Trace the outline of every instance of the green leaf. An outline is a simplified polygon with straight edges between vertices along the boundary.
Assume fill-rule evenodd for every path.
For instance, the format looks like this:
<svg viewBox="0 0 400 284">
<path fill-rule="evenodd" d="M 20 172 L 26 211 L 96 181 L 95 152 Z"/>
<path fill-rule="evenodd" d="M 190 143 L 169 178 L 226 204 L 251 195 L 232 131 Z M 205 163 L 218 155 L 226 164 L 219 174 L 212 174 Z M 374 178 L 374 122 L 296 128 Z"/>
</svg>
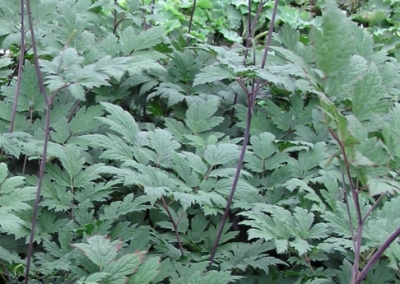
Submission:
<svg viewBox="0 0 400 284">
<path fill-rule="evenodd" d="M 294 51 L 295 51 L 298 45 L 300 37 L 300 33 L 297 29 L 292 28 L 290 24 L 285 23 L 282 27 L 278 35 L 280 40 L 289 50 Z"/>
<path fill-rule="evenodd" d="M 205 175 L 208 169 L 208 167 L 207 166 L 199 156 L 193 153 L 189 152 L 183 152 L 183 154 L 184 154 L 189 166 L 196 172 L 202 175 Z"/>
<path fill-rule="evenodd" d="M 86 101 L 85 92 L 84 87 L 78 84 L 70 84 L 67 89 L 69 90 L 73 97 L 77 99 L 82 101 Z M 57 86 L 52 86 L 53 90 L 54 91 L 55 91 Z M 53 81 L 52 84 L 53 84 L 57 81 Z M 61 86 L 57 88 L 63 87 L 64 86 Z"/>
<path fill-rule="evenodd" d="M 299 154 L 298 160 L 299 166 L 304 172 L 318 166 L 322 161 L 328 157 L 328 155 L 325 142 L 320 142 L 316 144 L 315 144 L 313 148 L 311 150 L 307 151 L 301 151 Z"/>
<path fill-rule="evenodd" d="M 291 178 L 291 179 L 286 181 L 283 185 L 285 187 L 289 190 L 292 191 L 297 188 L 300 188 L 299 192 L 305 191 L 303 192 L 307 193 L 303 197 L 306 198 L 310 200 L 315 202 L 317 204 L 313 204 L 312 208 L 315 210 L 325 211 L 325 205 L 324 203 L 314 189 L 312 188 L 303 180 L 295 178 Z"/>
<path fill-rule="evenodd" d="M 20 264 L 24 263 L 23 262 L 23 261 L 14 251 L 14 253 L 9 251 L 4 248 L 0 246 L 0 259 L 7 260 L 8 262 L 12 262 Z"/>
<path fill-rule="evenodd" d="M 160 258 L 158 257 L 152 257 L 148 259 L 139 267 L 139 268 L 137 272 L 132 276 L 130 278 L 129 283 L 132 284 L 141 283 L 145 284 L 149 284 L 159 273 L 160 262 Z"/>
<path fill-rule="evenodd" d="M 6 67 L 12 64 L 14 62 L 10 59 L 12 58 L 7 57 L 4 57 L 0 58 L 0 69 L 4 67 Z"/>
<path fill-rule="evenodd" d="M 197 7 L 201 8 L 202 9 L 211 9 L 213 8 L 213 4 L 212 4 L 211 0 L 199 0 L 197 3 Z"/>
<path fill-rule="evenodd" d="M 83 107 L 78 110 L 73 117 L 70 122 L 70 129 L 72 134 L 79 134 L 88 132 L 92 131 L 96 128 L 102 124 L 98 121 L 93 118 L 98 117 L 102 115 L 103 113 L 101 106 L 92 106 L 87 108 Z M 82 121 L 86 121 L 83 124 Z"/>
<path fill-rule="evenodd" d="M 393 180 L 382 178 L 370 178 L 372 179 L 368 179 L 368 181 L 369 191 L 370 195 L 374 196 L 387 193 L 392 194 L 393 194 L 400 191 L 400 182 Z"/>
<path fill-rule="evenodd" d="M 318 31 L 315 27 L 311 39 L 314 43 L 313 45 L 317 66 L 321 70 L 324 72 L 325 77 L 333 76 L 345 68 L 349 67 L 349 59 L 354 51 L 354 41 L 351 29 L 350 21 L 346 16 L 344 12 L 338 8 L 336 3 L 332 0 L 326 1 L 326 6 L 323 12 L 322 19 L 322 31 Z"/>
<path fill-rule="evenodd" d="M 161 26 L 151 28 L 145 31 L 142 31 L 138 36 L 132 26 L 130 26 L 122 31 L 120 41 L 122 45 L 122 50 L 126 56 L 132 53 L 132 51 L 138 51 L 148 49 L 153 47 L 162 42 L 164 34 L 164 28 L 161 24 Z"/>
<path fill-rule="evenodd" d="M 357 81 L 362 80 L 363 76 L 367 73 L 368 69 L 368 62 L 365 58 L 358 55 L 353 55 L 350 59 L 349 64 L 347 68 L 343 68 L 336 76 L 327 78 L 325 89 L 325 91 L 330 98 L 340 98 L 344 99 L 348 98 L 354 88 Z"/>
<path fill-rule="evenodd" d="M 197 134 L 210 130 L 216 126 L 222 123 L 223 118 L 218 116 L 214 116 L 214 115 L 218 109 L 219 101 L 216 99 L 211 99 L 204 101 L 194 102 L 190 104 L 188 109 L 186 113 L 186 117 L 185 122 L 187 126 L 192 132 L 192 133 Z"/>
<path fill-rule="evenodd" d="M 291 128 L 292 124 L 292 115 L 288 112 L 283 111 L 271 100 L 267 100 L 266 103 L 268 112 L 275 118 L 271 121 L 277 126 L 277 128 L 284 131 L 288 131 Z"/>
<path fill-rule="evenodd" d="M 76 243 L 71 245 L 80 250 L 95 264 L 102 270 L 104 269 L 105 272 L 110 271 L 111 262 L 116 258 L 118 252 L 122 246 L 121 241 L 117 240 L 112 242 L 106 237 L 97 235 L 87 238 L 87 243 Z M 130 255 L 126 255 L 127 258 Z M 117 265 L 113 265 L 113 269 L 114 267 Z"/>
<path fill-rule="evenodd" d="M 145 196 L 140 196 L 135 199 L 133 194 L 129 194 L 124 197 L 123 201 L 115 201 L 104 207 L 104 214 L 101 214 L 99 218 L 101 220 L 117 220 L 121 216 L 125 215 L 131 212 L 138 212 L 146 210 L 149 207 L 145 205 L 148 201 Z"/>
<path fill-rule="evenodd" d="M 101 148 L 106 149 L 100 156 L 100 158 L 116 160 L 124 161 L 132 159 L 133 155 L 132 149 L 126 144 L 126 142 L 117 136 L 109 134 L 107 135 L 111 137 L 109 137 L 99 134 L 94 134 L 90 135 L 84 135 L 78 138 L 79 143 L 85 145 L 90 145 L 91 147 L 95 146 Z"/>
<path fill-rule="evenodd" d="M 173 167 L 175 171 L 182 180 L 184 180 L 186 185 L 193 188 L 194 187 L 198 186 L 200 182 L 198 175 L 189 167 L 188 168 L 188 163 L 185 159 L 185 158 L 184 154 L 178 154 L 174 152 L 172 156 L 173 162 L 174 162 L 174 166 Z"/>
<path fill-rule="evenodd" d="M 136 140 L 136 135 L 139 131 L 138 125 L 132 116 L 128 112 L 124 110 L 120 107 L 106 102 L 102 102 L 102 104 L 106 110 L 106 111 L 110 113 L 106 118 L 100 116 L 98 119 L 110 126 L 111 130 L 115 131 L 123 137 L 126 142 L 133 144 Z"/>
<path fill-rule="evenodd" d="M 264 160 L 270 157 L 270 156 L 278 151 L 278 146 L 274 143 L 275 137 L 273 134 L 269 133 L 263 133 L 261 134 L 256 136 L 252 136 L 250 139 L 251 146 L 252 150 L 259 158 Z"/>
<path fill-rule="evenodd" d="M 205 231 L 208 225 L 208 222 L 203 213 L 200 211 L 191 219 L 189 231 L 188 229 L 187 234 L 188 238 L 189 237 L 190 241 L 194 243 L 198 243 L 202 242 L 206 238 Z"/>
<path fill-rule="evenodd" d="M 116 56 L 114 55 L 118 54 L 121 49 L 121 45 L 122 44 L 118 43 L 118 39 L 114 34 L 110 33 L 100 42 L 100 48 L 107 54 L 111 56 Z"/>
<path fill-rule="evenodd" d="M 184 90 L 179 85 L 168 83 L 161 83 L 156 89 L 156 91 L 150 94 L 147 98 L 148 100 L 154 97 L 159 95 L 163 98 L 167 98 L 168 100 L 168 107 L 170 107 L 179 103 L 185 100 L 186 96 L 184 94 Z"/>
<path fill-rule="evenodd" d="M 75 176 L 77 176 L 80 171 L 81 171 L 83 166 L 85 162 L 85 159 L 81 157 L 80 149 L 72 144 L 67 144 L 69 145 L 66 145 L 63 153 L 59 157 L 62 164 L 65 169 L 69 175 L 71 183 Z"/>
<path fill-rule="evenodd" d="M 143 31 L 137 36 L 136 36 L 130 39 L 134 41 L 133 44 L 133 50 L 136 51 L 147 49 L 151 48 L 162 42 L 162 40 L 164 36 L 164 29 L 163 24 L 159 26 L 150 28 L 150 29 Z"/>
<path fill-rule="evenodd" d="M 173 139 L 172 135 L 168 131 L 161 129 L 157 129 L 148 133 L 149 143 L 149 147 L 155 150 L 156 155 L 152 160 L 159 166 L 168 168 L 172 166 L 172 157 L 175 152 L 175 150 L 179 149 L 181 145 Z"/>
<path fill-rule="evenodd" d="M 10 234 L 14 234 L 16 238 L 19 238 L 26 235 L 22 228 L 27 225 L 20 214 L 25 210 L 32 208 L 27 202 L 35 199 L 36 187 L 20 187 L 25 185 L 25 179 L 19 176 L 13 177 L 7 179 L 8 171 L 7 165 L 4 163 L 0 163 L 0 231 Z"/>
<path fill-rule="evenodd" d="M 354 90 L 354 94 L 352 104 L 352 110 L 355 116 L 361 121 L 372 120 L 375 116 L 380 115 L 387 113 L 391 104 L 386 101 L 382 100 L 382 99 L 385 94 L 385 89 L 382 85 L 382 79 L 377 68 L 375 64 L 372 64 L 369 71 L 356 85 Z"/>
<path fill-rule="evenodd" d="M 145 252 L 137 252 L 139 253 L 127 254 L 123 255 L 122 257 L 117 260 L 110 263 L 104 268 L 104 272 L 110 273 L 112 275 L 106 280 L 110 283 L 121 284 L 127 283 L 127 276 L 133 274 L 135 270 L 137 270 L 142 261 L 144 257 Z"/>
<path fill-rule="evenodd" d="M 287 264 L 277 258 L 268 256 L 268 254 L 263 252 L 270 250 L 272 247 L 259 240 L 254 242 L 241 244 L 235 243 L 231 244 L 229 250 L 225 250 L 222 252 L 225 261 L 221 265 L 221 270 L 228 270 L 239 269 L 242 271 L 246 271 L 248 267 L 258 268 L 264 271 L 268 276 L 270 266 L 275 266 L 279 264 Z"/>
<path fill-rule="evenodd" d="M 192 132 L 180 121 L 178 121 L 174 119 L 170 118 L 166 117 L 168 118 L 165 118 L 165 125 L 167 130 L 174 136 L 177 141 L 182 142 L 183 142 L 184 136 L 185 134 L 189 134 Z"/>
<path fill-rule="evenodd" d="M 6 164 L 2 162 L 1 164 L 0 162 L 0 184 L 4 181 L 8 174 L 8 169 Z"/>
<path fill-rule="evenodd" d="M 232 80 L 236 78 L 236 76 L 229 71 L 222 67 L 216 66 L 207 66 L 203 68 L 202 68 L 200 73 L 198 73 L 195 77 L 193 84 L 193 86 L 195 86 L 208 83 L 222 80 L 226 79 L 230 79 Z"/>
<path fill-rule="evenodd" d="M 1 207 L 0 210 L 1 217 L 0 224 L 0 231 L 12 234 L 17 234 L 18 231 L 21 230 L 22 226 L 25 225 L 25 221 L 15 215 L 10 213 L 6 211 L 6 209 Z"/>
<path fill-rule="evenodd" d="M 18 101 L 18 110 L 23 111 L 28 111 L 31 109 L 41 112 L 45 110 L 45 103 L 43 95 L 40 93 L 39 88 L 35 67 L 27 59 L 24 64 L 24 68 L 22 76 L 20 95 Z"/>
<path fill-rule="evenodd" d="M 204 158 L 208 163 L 211 166 L 213 166 L 227 163 L 235 160 L 238 159 L 239 155 L 239 151 L 238 146 L 234 144 L 222 143 L 221 144 L 215 145 L 209 145 L 205 150 L 204 154 Z"/>
<path fill-rule="evenodd" d="M 53 141 L 58 143 L 63 144 L 69 139 L 70 135 L 70 128 L 67 120 L 64 116 L 63 118 L 59 120 L 56 124 L 53 125 L 53 129 L 50 133 L 50 136 Z"/>
<path fill-rule="evenodd" d="M 105 272 L 97 272 L 85 277 L 83 277 L 79 279 L 77 283 L 82 284 L 96 284 L 107 278 L 110 274 Z"/>
<path fill-rule="evenodd" d="M 70 183 L 68 183 L 68 176 L 65 176 L 65 181 L 57 178 L 57 183 L 51 182 L 47 179 L 44 180 L 42 187 L 42 193 L 44 200 L 40 202 L 40 206 L 47 207 L 50 209 L 54 209 L 55 212 L 65 211 L 70 210 L 73 206 L 73 199 L 74 197 L 71 191 L 65 189 L 65 185 L 70 187 Z M 57 170 L 61 171 L 56 165 L 52 168 L 48 165 L 46 169 L 51 177 L 51 178 L 55 179 L 58 177 L 53 173 Z M 66 184 L 62 187 L 61 184 Z"/>
<path fill-rule="evenodd" d="M 322 239 L 328 236 L 328 229 L 325 223 L 318 223 L 313 226 L 314 222 L 314 214 L 303 208 L 298 207 L 294 209 L 294 213 L 293 215 L 296 220 L 293 233 L 300 239 Z"/>
</svg>

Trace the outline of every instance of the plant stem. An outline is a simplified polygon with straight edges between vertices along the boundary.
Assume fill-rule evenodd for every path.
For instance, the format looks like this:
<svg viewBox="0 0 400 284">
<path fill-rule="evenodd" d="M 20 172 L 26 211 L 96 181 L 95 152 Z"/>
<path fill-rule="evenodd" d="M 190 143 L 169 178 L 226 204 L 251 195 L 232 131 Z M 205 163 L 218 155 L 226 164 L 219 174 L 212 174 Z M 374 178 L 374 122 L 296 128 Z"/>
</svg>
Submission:
<svg viewBox="0 0 400 284">
<path fill-rule="evenodd" d="M 192 25 L 194 14 L 195 9 L 197 0 L 194 0 L 192 10 L 190 16 L 190 18 L 188 28 L 188 34 L 192 33 L 191 32 Z M 190 38 L 189 36 L 187 39 L 187 44 L 189 44 Z"/>
<path fill-rule="evenodd" d="M 168 208 L 168 204 L 165 201 L 164 197 L 160 197 L 162 198 L 163 205 L 162 205 L 163 207 L 166 211 L 173 225 L 179 248 L 181 252 L 182 257 L 184 256 L 184 252 L 180 237 L 178 229 L 178 225 L 180 220 L 184 213 L 183 211 L 181 215 L 180 215 L 177 221 L 175 222 Z"/>
<path fill-rule="evenodd" d="M 19 59 L 18 66 L 17 82 L 16 87 L 14 98 L 12 111 L 10 125 L 9 129 L 9 133 L 13 132 L 13 130 L 15 122 L 15 118 L 17 110 L 18 102 L 22 79 L 24 59 L 25 55 L 25 30 L 24 15 L 25 11 L 24 6 L 25 5 L 24 0 L 20 1 L 21 8 L 20 6 L 20 11 L 21 17 L 20 15 L 21 33 L 21 42 Z"/>
<path fill-rule="evenodd" d="M 357 284 L 361 283 L 361 282 L 366 276 L 366 275 L 374 264 L 379 260 L 383 253 L 390 245 L 400 234 L 400 227 L 398 227 L 388 238 L 376 252 L 367 263 L 363 269 L 357 276 L 354 283 Z"/>
<path fill-rule="evenodd" d="M 212 249 L 209 260 L 208 270 L 210 268 L 213 262 L 218 245 L 222 234 L 223 228 L 225 224 L 228 217 L 229 212 L 240 175 L 249 139 L 250 134 L 250 130 L 255 99 L 257 95 L 258 90 L 261 84 L 261 80 L 260 77 L 257 81 L 257 85 L 254 92 L 248 93 L 249 100 L 249 104 L 247 110 L 247 115 L 245 133 L 241 151 L 233 182 L 231 189 L 224 212 L 224 214 L 221 220 L 214 243 Z M 262 69 L 264 68 L 268 53 L 273 31 L 273 29 L 279 1 L 275 0 L 274 4 L 274 8 L 269 29 L 269 32 L 264 51 L 263 59 L 260 68 Z"/>
</svg>

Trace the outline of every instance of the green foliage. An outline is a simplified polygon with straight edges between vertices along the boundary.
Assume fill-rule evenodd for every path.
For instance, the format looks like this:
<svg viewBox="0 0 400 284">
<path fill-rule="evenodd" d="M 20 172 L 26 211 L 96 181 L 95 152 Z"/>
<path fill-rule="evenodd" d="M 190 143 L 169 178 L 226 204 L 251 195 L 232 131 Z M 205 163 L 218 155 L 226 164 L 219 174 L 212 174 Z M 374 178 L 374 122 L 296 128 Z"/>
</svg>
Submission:
<svg viewBox="0 0 400 284">
<path fill-rule="evenodd" d="M 0 223 L 0 228 L 1 232 L 12 235 L 19 236 L 23 233 L 23 229 L 26 224 L 25 220 L 19 217 L 23 212 L 31 208 L 28 202 L 34 199 L 36 189 L 33 187 L 22 187 L 26 184 L 24 178 L 20 176 L 11 177 L 7 178 L 9 173 L 6 163 L 0 163 L 0 185 L 1 183 L 0 192 L 1 190 L 0 202 L 1 206 L 0 211 L 2 217 Z"/>
<path fill-rule="evenodd" d="M 361 272 L 381 246 L 400 226 L 398 215 L 400 183 L 398 176 L 400 149 L 399 63 L 389 52 L 397 37 L 380 37 L 380 33 L 396 33 L 396 2 L 366 1 L 350 18 L 332 1 L 311 4 L 303 1 L 281 3 L 266 66 L 261 70 L 262 49 L 258 44 L 270 22 L 272 7 L 269 1 L 262 8 L 248 52 L 241 46 L 249 29 L 247 16 L 255 17 L 259 0 L 253 2 L 248 16 L 248 1 L 197 1 L 191 31 L 187 34 L 192 5 L 191 1 L 129 1 L 44 0 L 31 2 L 39 67 L 35 65 L 31 35 L 26 31 L 26 50 L 20 50 L 19 2 L 0 3 L 0 47 L 10 53 L 0 56 L 0 243 L 1 277 L 16 284 L 24 274 L 37 188 L 41 182 L 29 283 L 349 283 L 357 256 L 360 260 L 357 270 Z M 210 255 L 235 177 L 246 125 L 250 93 L 256 90 L 257 94 L 250 127 L 250 137 L 228 220 L 222 227 L 222 236 L 213 262 L 208 268 Z M 365 283 L 398 283 L 400 242 L 395 238 L 365 278 Z M 43 180 L 40 173 L 44 141 L 48 140 Z M 338 5 L 354 12 L 358 4 L 340 1 Z M 37 67 L 43 76 L 47 96 L 42 96 Z M 20 53 L 25 53 L 21 75 L 17 72 Z M 351 19 L 369 23 L 367 28 L 358 27 Z M 358 256 L 356 240 L 360 236 Z M 255 90 L 257 79 L 262 84 Z M 314 16 L 322 8 L 322 16 Z M 372 7 L 379 8 L 370 15 Z"/>
</svg>

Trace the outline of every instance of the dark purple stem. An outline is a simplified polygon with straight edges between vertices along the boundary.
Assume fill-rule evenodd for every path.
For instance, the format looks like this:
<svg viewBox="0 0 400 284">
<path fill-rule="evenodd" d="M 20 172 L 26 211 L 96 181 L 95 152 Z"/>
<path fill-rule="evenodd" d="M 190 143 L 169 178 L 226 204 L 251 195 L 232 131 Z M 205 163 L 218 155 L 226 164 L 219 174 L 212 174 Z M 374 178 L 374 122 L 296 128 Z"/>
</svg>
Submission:
<svg viewBox="0 0 400 284">
<path fill-rule="evenodd" d="M 234 195 L 240 175 L 243 164 L 245 154 L 249 140 L 251 123 L 255 99 L 257 95 L 257 91 L 261 84 L 261 79 L 258 79 L 257 82 L 256 91 L 249 94 L 249 102 L 247 114 L 245 134 L 239 159 L 234 179 L 224 212 L 224 214 L 220 223 L 217 233 L 210 256 L 209 261 L 208 269 L 210 268 L 213 262 L 218 245 L 222 234 L 223 228 L 228 217 L 230 208 L 233 200 Z M 268 53 L 272 35 L 279 0 L 275 0 L 273 12 L 270 25 L 269 32 L 264 51 L 264 55 L 261 65 L 262 70 L 264 68 Z"/>
</svg>

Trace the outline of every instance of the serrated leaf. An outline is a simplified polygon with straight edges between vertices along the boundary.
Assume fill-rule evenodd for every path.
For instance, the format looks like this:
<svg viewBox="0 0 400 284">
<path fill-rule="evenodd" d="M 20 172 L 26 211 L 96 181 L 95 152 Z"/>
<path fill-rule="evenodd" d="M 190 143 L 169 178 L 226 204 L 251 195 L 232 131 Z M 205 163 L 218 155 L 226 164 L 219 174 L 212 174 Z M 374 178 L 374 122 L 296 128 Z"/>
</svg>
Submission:
<svg viewBox="0 0 400 284">
<path fill-rule="evenodd" d="M 292 27 L 289 23 L 285 23 L 282 27 L 279 33 L 279 38 L 282 43 L 291 51 L 295 51 L 296 47 L 299 42 L 300 36 L 300 32 Z"/>
<path fill-rule="evenodd" d="M 145 186 L 144 189 L 144 191 L 149 198 L 149 201 L 153 204 L 159 199 L 166 194 L 169 190 L 169 188 L 161 186 L 156 187 L 150 186 Z"/>
<path fill-rule="evenodd" d="M 353 55 L 350 59 L 348 67 L 341 70 L 337 76 L 327 78 L 326 86 L 325 91 L 329 97 L 336 98 L 341 98 L 346 99 L 354 88 L 357 81 L 361 80 L 363 76 L 367 73 L 368 69 L 368 61 L 363 57 L 357 55 Z"/>
<path fill-rule="evenodd" d="M 160 26 L 154 27 L 151 28 L 145 31 L 142 31 L 139 35 L 134 38 L 133 49 L 135 51 L 137 51 L 151 48 L 162 42 L 162 38 L 164 37 L 164 28 L 161 24 Z"/>
<path fill-rule="evenodd" d="M 0 183 L 2 183 L 4 181 L 8 174 L 8 169 L 6 164 L 2 162 L 1 164 L 0 162 Z"/>
<path fill-rule="evenodd" d="M 70 177 L 71 183 L 73 179 L 73 178 L 78 175 L 78 174 L 82 169 L 83 166 L 85 162 L 85 159 L 81 157 L 80 149 L 75 146 L 71 144 L 67 144 L 63 152 L 59 157 L 62 164 L 65 170 L 66 170 Z"/>
<path fill-rule="evenodd" d="M 104 268 L 104 272 L 110 273 L 112 275 L 107 279 L 110 283 L 121 284 L 125 284 L 127 281 L 127 276 L 134 273 L 137 269 L 141 263 L 144 256 L 145 252 L 141 252 L 137 253 L 131 254 L 126 254 L 117 260 L 110 263 Z"/>
<path fill-rule="evenodd" d="M 86 101 L 85 95 L 85 91 L 83 87 L 81 85 L 77 84 L 72 84 L 70 85 L 69 85 L 67 89 L 68 89 L 73 97 L 78 100 L 85 101 Z M 60 86 L 54 85 L 55 81 L 51 82 L 48 83 L 53 85 L 52 86 L 51 89 L 54 90 L 55 90 L 63 86 Z"/>
<path fill-rule="evenodd" d="M 265 159 L 269 158 L 270 156 L 278 151 L 278 146 L 274 143 L 275 137 L 273 134 L 266 132 L 256 136 L 252 136 L 250 139 L 251 146 L 253 151 L 259 158 L 264 160 Z"/>
<path fill-rule="evenodd" d="M 295 188 L 299 188 L 301 193 L 301 191 L 307 192 L 306 193 L 304 197 L 318 204 L 319 208 L 321 208 L 317 210 L 323 210 L 325 209 L 325 205 L 317 193 L 303 180 L 296 178 L 292 178 L 288 180 L 282 185 L 285 187 L 290 191 L 293 192 Z"/>
<path fill-rule="evenodd" d="M 208 175 L 208 177 L 231 177 L 235 175 L 237 171 L 237 168 L 218 168 L 220 169 L 215 169 L 211 171 Z M 252 176 L 249 172 L 242 170 L 241 169 L 240 175 L 242 175 L 250 177 Z"/>
<path fill-rule="evenodd" d="M 277 258 L 268 256 L 268 254 L 263 252 L 271 249 L 271 247 L 259 240 L 251 243 L 239 244 L 233 243 L 230 249 L 223 252 L 225 260 L 221 265 L 222 270 L 226 270 L 239 269 L 245 272 L 248 267 L 258 268 L 264 270 L 268 276 L 269 270 L 269 266 L 275 266 L 279 264 L 286 264 Z"/>
<path fill-rule="evenodd" d="M 25 223 L 25 221 L 13 214 L 8 212 L 3 208 L 1 206 L 0 211 L 1 216 L 0 221 L 0 231 L 5 232 L 10 234 L 14 234 L 18 235 L 18 231 L 22 229 L 22 227 Z"/>
<path fill-rule="evenodd" d="M 111 274 L 104 272 L 97 272 L 85 277 L 81 277 L 83 278 L 79 279 L 77 283 L 84 284 L 97 284 L 97 283 L 102 281 L 103 280 L 108 276 Z"/>
<path fill-rule="evenodd" d="M 93 118 L 101 116 L 103 113 L 101 106 L 92 106 L 87 108 L 83 107 L 78 110 L 73 117 L 70 122 L 70 129 L 73 135 L 74 134 L 78 134 L 88 132 L 93 130 L 98 126 L 102 124 L 98 121 Z M 82 121 L 86 121 L 83 124 Z"/>
<path fill-rule="evenodd" d="M 66 118 L 64 117 L 57 122 L 57 123 L 53 125 L 53 129 L 50 133 L 50 136 L 53 141 L 58 143 L 63 144 L 67 141 L 70 136 L 70 131 L 68 122 Z"/>
<path fill-rule="evenodd" d="M 323 12 L 322 21 L 322 32 L 315 29 L 311 38 L 314 42 L 314 49 L 317 67 L 325 73 L 323 74 L 327 77 L 335 75 L 344 68 L 347 68 L 350 56 L 354 49 L 354 41 L 351 29 L 350 21 L 346 16 L 344 12 L 338 8 L 336 2 L 331 0 L 326 2 L 326 6 Z"/>
<path fill-rule="evenodd" d="M 300 151 L 298 159 L 299 165 L 303 172 L 311 169 L 319 165 L 322 161 L 328 157 L 328 155 L 325 142 L 320 142 L 316 144 L 315 144 L 313 148 L 311 150 L 307 151 Z"/>
<path fill-rule="evenodd" d="M 180 102 L 184 101 L 186 97 L 185 97 L 183 89 L 178 85 L 170 83 L 161 83 L 157 88 L 156 86 L 156 91 L 150 94 L 147 98 L 148 100 L 154 97 L 155 96 L 160 96 L 163 98 L 167 98 L 168 100 L 168 107 L 170 107 L 179 103 Z"/>
<path fill-rule="evenodd" d="M 384 95 L 384 88 L 382 85 L 382 79 L 376 66 L 372 64 L 369 71 L 356 85 L 354 90 L 354 94 L 352 104 L 352 110 L 354 114 L 358 120 L 363 121 L 373 119 L 376 115 L 388 113 L 387 112 L 390 106 L 390 103 L 381 100 Z"/>
<path fill-rule="evenodd" d="M 101 49 L 107 54 L 111 56 L 114 56 L 119 53 L 121 46 L 118 42 L 118 38 L 112 33 L 109 33 L 107 37 L 102 40 L 100 44 Z"/>
<path fill-rule="evenodd" d="M 185 156 L 189 166 L 196 172 L 203 175 L 207 172 L 208 168 L 207 166 L 201 158 L 195 154 L 190 152 L 182 152 Z"/>
<path fill-rule="evenodd" d="M 305 209 L 298 207 L 294 209 L 294 211 L 293 215 L 296 220 L 296 223 L 294 227 L 294 233 L 298 238 L 303 239 L 311 239 L 310 232 L 311 232 L 314 221 L 314 214 Z M 322 223 L 317 225 L 325 225 L 326 226 L 320 227 L 319 226 L 318 230 L 314 230 L 314 234 L 313 239 L 317 239 L 315 238 L 321 239 L 327 236 L 327 226 L 324 224 L 323 224 Z M 315 235 L 316 232 L 320 233 L 320 235 Z"/>
<path fill-rule="evenodd" d="M 290 245 L 293 246 L 294 249 L 298 251 L 299 255 L 302 255 L 306 253 L 311 250 L 311 246 L 308 243 L 308 242 L 299 238 L 294 239 L 296 240 L 290 242 Z"/>
<path fill-rule="evenodd" d="M 284 131 L 288 131 L 291 127 L 292 125 L 292 115 L 288 112 L 283 111 L 271 100 L 267 100 L 266 103 L 266 107 L 268 111 L 274 118 L 271 122 L 276 125 L 277 128 Z"/>
<path fill-rule="evenodd" d="M 100 155 L 100 158 L 116 160 L 124 161 L 132 159 L 133 154 L 132 150 L 126 143 L 126 142 L 117 136 L 109 134 L 107 135 L 111 137 L 109 137 L 99 134 L 94 134 L 90 135 L 84 135 L 79 137 L 79 142 L 85 145 L 96 146 L 106 150 Z"/>
<path fill-rule="evenodd" d="M 185 181 L 186 185 L 193 188 L 194 187 L 198 186 L 200 182 L 200 180 L 197 174 L 193 172 L 191 168 L 189 167 L 184 155 L 182 154 L 178 154 L 174 152 L 172 156 L 172 159 L 174 163 L 173 167 L 175 172 L 178 174 L 181 179 Z"/>
<path fill-rule="evenodd" d="M 2 57 L 4 58 L 0 58 L 0 69 L 2 68 L 10 65 L 13 64 L 13 60 L 12 62 L 11 58 L 7 57 Z"/>
<path fill-rule="evenodd" d="M 145 196 L 140 196 L 135 199 L 133 194 L 129 194 L 124 197 L 123 201 L 117 201 L 111 202 L 108 206 L 104 206 L 104 214 L 101 214 L 99 218 L 101 220 L 117 220 L 121 216 L 125 215 L 131 212 L 139 212 L 148 208 L 149 207 L 145 205 L 148 201 Z"/>
<path fill-rule="evenodd" d="M 210 99 L 206 101 L 192 102 L 194 103 L 190 104 L 188 109 L 186 112 L 186 116 L 185 123 L 192 133 L 197 134 L 210 130 L 221 123 L 223 122 L 223 118 L 218 116 L 213 116 L 218 109 L 219 101 L 215 99 Z"/>
<path fill-rule="evenodd" d="M 121 33 L 120 41 L 122 50 L 124 54 L 124 55 L 128 55 L 133 51 L 135 43 L 134 44 L 135 39 L 137 36 L 132 26 L 128 26 L 128 27 L 124 29 Z"/>
<path fill-rule="evenodd" d="M 157 129 L 153 131 L 148 133 L 149 143 L 149 147 L 155 150 L 156 155 L 154 161 L 157 165 L 168 168 L 172 166 L 172 156 L 175 150 L 179 149 L 181 145 L 173 139 L 172 135 L 168 131 L 161 129 Z"/>
<path fill-rule="evenodd" d="M 236 78 L 236 76 L 227 70 L 219 66 L 206 66 L 196 75 L 193 83 L 193 87 L 199 85 L 213 82 L 226 79 L 230 79 L 232 80 Z"/>
<path fill-rule="evenodd" d="M 67 176 L 66 182 L 61 182 L 57 179 L 58 183 L 52 183 L 48 180 L 44 180 L 42 188 L 42 194 L 45 198 L 41 201 L 40 205 L 44 207 L 48 207 L 50 209 L 54 209 L 55 212 L 65 211 L 70 210 L 73 205 L 73 199 L 74 197 L 71 191 L 67 191 L 64 186 L 60 185 L 64 183 L 68 186 L 72 186 L 67 182 Z M 52 173 L 49 169 L 49 175 L 52 175 L 52 178 L 56 178 Z M 48 169 L 48 167 L 45 168 Z"/>
<path fill-rule="evenodd" d="M 369 191 L 370 195 L 374 196 L 386 193 L 393 194 L 400 191 L 400 182 L 393 180 L 386 179 L 382 178 L 372 178 L 368 180 Z"/>
<path fill-rule="evenodd" d="M 132 284 L 141 283 L 145 284 L 149 284 L 159 273 L 160 262 L 160 258 L 158 257 L 152 257 L 148 259 L 139 267 L 139 268 L 137 272 L 132 276 L 130 278 L 129 283 Z"/>
<path fill-rule="evenodd" d="M 192 243 L 198 243 L 204 240 L 206 237 L 204 233 L 208 225 L 208 222 L 203 213 L 201 211 L 195 215 L 191 220 L 190 225 L 190 227 L 187 233 L 188 236 Z"/>
<path fill-rule="evenodd" d="M 28 111 L 32 108 L 36 111 L 44 111 L 45 107 L 45 103 L 43 95 L 40 94 L 38 82 L 36 73 L 34 65 L 27 60 L 24 64 L 24 70 L 23 70 L 20 94 L 18 101 L 18 110 L 23 111 Z"/>
<path fill-rule="evenodd" d="M 12 262 L 22 264 L 23 262 L 23 261 L 14 251 L 14 254 L 11 250 L 11 252 L 0 246 L 0 259 L 7 260 L 8 262 Z"/>
<path fill-rule="evenodd" d="M 71 245 L 80 250 L 95 264 L 102 270 L 110 266 L 110 264 L 116 257 L 118 252 L 122 246 L 121 241 L 117 240 L 112 242 L 106 237 L 97 235 L 87 238 L 87 243 L 76 243 Z"/>
<path fill-rule="evenodd" d="M 215 145 L 209 145 L 205 150 L 204 154 L 204 158 L 208 163 L 211 166 L 213 166 L 227 163 L 232 161 L 238 159 L 239 155 L 239 151 L 238 146 L 234 144 L 222 143 L 221 144 Z"/>
<path fill-rule="evenodd" d="M 121 135 L 122 135 L 126 142 L 134 144 L 136 134 L 140 131 L 139 130 L 138 125 L 132 116 L 128 112 L 124 110 L 121 107 L 105 102 L 100 103 L 103 105 L 106 111 L 110 113 L 106 118 L 100 116 L 98 119 L 110 126 L 111 129 Z"/>
</svg>

